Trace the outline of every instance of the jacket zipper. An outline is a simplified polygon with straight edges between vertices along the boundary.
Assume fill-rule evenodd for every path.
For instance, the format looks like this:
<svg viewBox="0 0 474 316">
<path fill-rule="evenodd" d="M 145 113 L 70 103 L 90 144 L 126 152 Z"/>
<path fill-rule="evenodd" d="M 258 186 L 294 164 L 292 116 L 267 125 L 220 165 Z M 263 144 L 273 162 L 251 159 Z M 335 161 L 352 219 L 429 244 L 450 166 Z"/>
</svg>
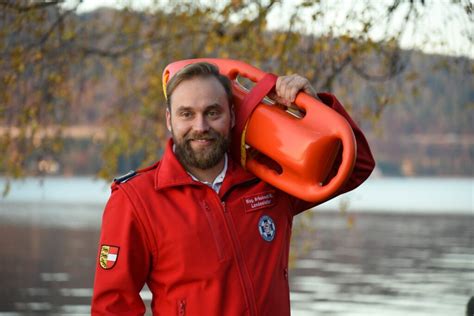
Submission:
<svg viewBox="0 0 474 316">
<path fill-rule="evenodd" d="M 208 205 L 204 200 L 203 205 L 205 212 L 205 214 L 210 226 L 212 235 L 214 239 L 218 254 L 218 257 L 219 261 L 223 260 L 224 258 L 224 247 L 222 243 L 222 239 L 217 229 L 215 221 Z"/>
<path fill-rule="evenodd" d="M 233 223 L 230 212 L 227 212 L 225 203 L 219 199 L 223 212 L 226 224 L 226 227 L 231 237 L 234 251 L 237 260 L 238 268 L 241 278 L 243 282 L 245 295 L 249 308 L 250 315 L 258 315 L 254 292 L 249 273 L 245 265 L 237 232 Z"/>
</svg>

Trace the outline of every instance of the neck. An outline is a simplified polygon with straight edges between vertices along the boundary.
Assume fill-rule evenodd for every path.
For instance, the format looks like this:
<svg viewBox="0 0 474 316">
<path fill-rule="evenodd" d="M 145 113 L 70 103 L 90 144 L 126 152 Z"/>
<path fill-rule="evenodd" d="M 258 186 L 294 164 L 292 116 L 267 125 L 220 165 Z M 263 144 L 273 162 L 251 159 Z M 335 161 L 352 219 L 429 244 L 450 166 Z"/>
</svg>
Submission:
<svg viewBox="0 0 474 316">
<path fill-rule="evenodd" d="M 224 166 L 224 158 L 225 160 L 224 156 L 216 165 L 208 169 L 202 169 L 190 166 L 185 166 L 185 169 L 189 172 L 200 181 L 212 183 L 222 170 L 223 170 Z"/>
</svg>

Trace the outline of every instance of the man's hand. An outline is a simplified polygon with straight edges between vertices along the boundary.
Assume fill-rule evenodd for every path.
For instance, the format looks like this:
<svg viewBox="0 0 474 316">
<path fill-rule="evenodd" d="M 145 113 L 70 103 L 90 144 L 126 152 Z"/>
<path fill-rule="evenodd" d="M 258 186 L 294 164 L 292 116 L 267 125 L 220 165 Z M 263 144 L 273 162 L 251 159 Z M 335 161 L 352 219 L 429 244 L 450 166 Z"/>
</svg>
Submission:
<svg viewBox="0 0 474 316">
<path fill-rule="evenodd" d="M 276 102 L 289 106 L 294 102 L 297 94 L 300 90 L 308 94 L 317 99 L 318 99 L 317 94 L 315 90 L 312 86 L 308 79 L 297 74 L 287 76 L 282 76 L 278 77 L 276 84 L 276 95 L 270 96 L 275 99 Z"/>
</svg>

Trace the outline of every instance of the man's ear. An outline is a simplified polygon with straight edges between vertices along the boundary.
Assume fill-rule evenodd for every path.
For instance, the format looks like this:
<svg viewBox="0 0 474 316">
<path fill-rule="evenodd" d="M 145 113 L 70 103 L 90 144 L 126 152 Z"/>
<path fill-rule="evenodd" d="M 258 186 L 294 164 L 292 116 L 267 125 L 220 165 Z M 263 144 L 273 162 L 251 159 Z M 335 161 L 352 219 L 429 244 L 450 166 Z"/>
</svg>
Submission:
<svg viewBox="0 0 474 316">
<path fill-rule="evenodd" d="M 167 108 L 166 111 L 166 125 L 169 132 L 171 132 L 171 114 L 169 110 L 169 108 Z"/>
</svg>

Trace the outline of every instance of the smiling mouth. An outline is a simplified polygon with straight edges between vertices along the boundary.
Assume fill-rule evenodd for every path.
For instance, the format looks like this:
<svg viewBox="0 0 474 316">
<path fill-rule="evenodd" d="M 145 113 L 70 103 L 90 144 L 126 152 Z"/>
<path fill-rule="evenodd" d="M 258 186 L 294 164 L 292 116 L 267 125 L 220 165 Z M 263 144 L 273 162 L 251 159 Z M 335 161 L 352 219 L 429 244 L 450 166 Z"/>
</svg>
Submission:
<svg viewBox="0 0 474 316">
<path fill-rule="evenodd" d="M 211 138 L 207 139 L 208 138 L 204 139 L 190 139 L 189 142 L 192 143 L 200 145 L 209 145 L 216 140 L 214 139 L 209 139 Z"/>
</svg>

